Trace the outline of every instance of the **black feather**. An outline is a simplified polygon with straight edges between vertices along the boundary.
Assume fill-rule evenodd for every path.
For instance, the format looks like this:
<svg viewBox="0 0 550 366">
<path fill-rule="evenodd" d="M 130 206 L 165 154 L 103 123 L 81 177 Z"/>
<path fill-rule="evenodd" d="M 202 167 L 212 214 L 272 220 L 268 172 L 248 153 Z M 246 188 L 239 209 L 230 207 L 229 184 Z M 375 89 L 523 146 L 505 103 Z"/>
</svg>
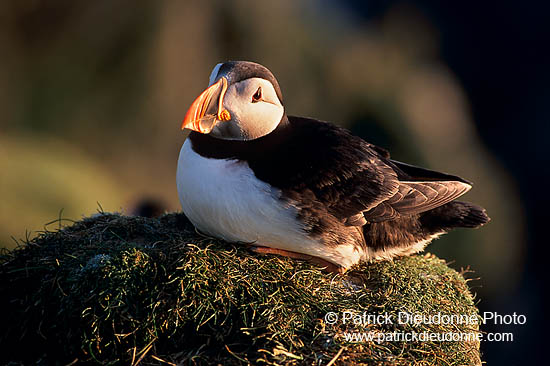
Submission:
<svg viewBox="0 0 550 366">
<path fill-rule="evenodd" d="M 486 213 L 486 210 L 479 206 L 468 202 L 453 201 L 425 213 L 418 219 L 422 225 L 431 230 L 447 230 L 460 227 L 467 228 L 477 228 L 487 223 L 491 220 Z"/>
</svg>

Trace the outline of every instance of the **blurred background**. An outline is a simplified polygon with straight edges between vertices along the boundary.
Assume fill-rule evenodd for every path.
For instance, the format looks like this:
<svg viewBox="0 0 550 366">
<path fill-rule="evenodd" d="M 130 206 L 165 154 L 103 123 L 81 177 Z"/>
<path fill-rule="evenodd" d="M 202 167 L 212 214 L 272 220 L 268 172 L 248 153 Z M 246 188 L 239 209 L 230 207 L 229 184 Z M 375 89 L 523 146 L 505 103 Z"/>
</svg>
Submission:
<svg viewBox="0 0 550 366">
<path fill-rule="evenodd" d="M 190 103 L 206 87 L 213 65 L 226 60 L 252 60 L 269 67 L 281 83 L 287 113 L 332 121 L 391 151 L 394 159 L 453 173 L 475 182 L 474 189 L 463 198 L 486 207 L 493 221 L 481 230 L 459 230 L 436 241 L 428 249 L 451 263 L 457 270 L 468 269 L 481 311 L 527 315 L 527 325 L 484 326 L 486 332 L 514 332 L 513 343 L 483 342 L 483 359 L 490 364 L 527 364 L 541 359 L 544 321 L 541 300 L 547 249 L 541 232 L 549 197 L 540 193 L 549 176 L 546 140 L 550 137 L 550 73 L 548 11 L 535 3 L 462 1 L 453 3 L 424 1 L 284 0 L 268 2 L 234 1 L 26 0 L 0 2 L 0 247 L 15 248 L 15 239 L 32 237 L 40 230 L 57 228 L 60 218 L 76 220 L 101 210 L 131 213 L 146 202 L 169 212 L 180 209 L 175 186 L 176 159 L 185 136 L 178 128 Z"/>
</svg>

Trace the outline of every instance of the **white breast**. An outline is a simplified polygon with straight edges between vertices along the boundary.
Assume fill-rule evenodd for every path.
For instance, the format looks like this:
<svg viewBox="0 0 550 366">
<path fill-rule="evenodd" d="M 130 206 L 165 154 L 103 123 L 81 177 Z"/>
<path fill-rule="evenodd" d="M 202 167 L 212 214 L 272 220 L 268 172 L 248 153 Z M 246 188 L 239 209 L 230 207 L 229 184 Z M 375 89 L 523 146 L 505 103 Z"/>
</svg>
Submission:
<svg viewBox="0 0 550 366">
<path fill-rule="evenodd" d="M 185 214 L 200 231 L 233 242 L 257 243 L 261 245 L 268 245 L 293 239 L 309 240 L 295 219 L 296 211 L 292 206 L 283 204 L 279 199 L 280 192 L 267 184 L 257 179 L 246 162 L 235 160 L 213 159 L 205 158 L 194 152 L 188 139 L 183 145 L 179 156 L 177 176 L 177 185 L 180 201 Z"/>
<path fill-rule="evenodd" d="M 297 210 L 293 205 L 280 200 L 281 192 L 262 181 L 258 180 L 246 162 L 235 160 L 213 159 L 205 158 L 193 151 L 191 142 L 188 138 L 183 145 L 179 155 L 177 174 L 177 188 L 183 211 L 190 220 L 201 232 L 232 242 L 254 243 L 259 245 L 312 255 L 323 258 L 332 262 L 347 265 L 359 259 L 343 258 L 349 255 L 340 252 L 351 248 L 338 248 L 334 251 L 308 236 L 296 218 Z"/>
</svg>

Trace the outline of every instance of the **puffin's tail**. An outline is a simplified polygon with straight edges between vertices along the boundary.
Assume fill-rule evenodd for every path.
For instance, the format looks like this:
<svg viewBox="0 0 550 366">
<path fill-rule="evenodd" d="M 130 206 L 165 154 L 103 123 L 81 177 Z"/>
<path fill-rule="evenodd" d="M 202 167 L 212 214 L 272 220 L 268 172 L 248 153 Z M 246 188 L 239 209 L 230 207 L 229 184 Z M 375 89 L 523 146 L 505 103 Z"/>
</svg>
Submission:
<svg viewBox="0 0 550 366">
<path fill-rule="evenodd" d="M 420 221 L 423 227 L 429 229 L 430 231 L 447 230 L 460 227 L 469 228 L 477 228 L 489 222 L 490 220 L 484 208 L 468 202 L 453 201 L 446 204 L 425 212 L 420 215 Z"/>
</svg>

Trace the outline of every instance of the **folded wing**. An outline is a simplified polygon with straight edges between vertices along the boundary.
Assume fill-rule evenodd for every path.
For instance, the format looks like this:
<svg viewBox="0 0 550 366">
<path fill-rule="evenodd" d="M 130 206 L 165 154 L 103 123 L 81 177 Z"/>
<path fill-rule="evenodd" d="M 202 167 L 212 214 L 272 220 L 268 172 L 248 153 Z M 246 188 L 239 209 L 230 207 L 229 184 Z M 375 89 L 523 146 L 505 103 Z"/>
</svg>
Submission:
<svg viewBox="0 0 550 366">
<path fill-rule="evenodd" d="M 366 220 L 372 222 L 377 222 L 394 219 L 402 215 L 411 215 L 427 211 L 445 204 L 459 197 L 471 189 L 471 185 L 460 181 L 400 181 L 398 192 L 390 198 L 382 202 L 374 208 L 363 213 Z"/>
</svg>

